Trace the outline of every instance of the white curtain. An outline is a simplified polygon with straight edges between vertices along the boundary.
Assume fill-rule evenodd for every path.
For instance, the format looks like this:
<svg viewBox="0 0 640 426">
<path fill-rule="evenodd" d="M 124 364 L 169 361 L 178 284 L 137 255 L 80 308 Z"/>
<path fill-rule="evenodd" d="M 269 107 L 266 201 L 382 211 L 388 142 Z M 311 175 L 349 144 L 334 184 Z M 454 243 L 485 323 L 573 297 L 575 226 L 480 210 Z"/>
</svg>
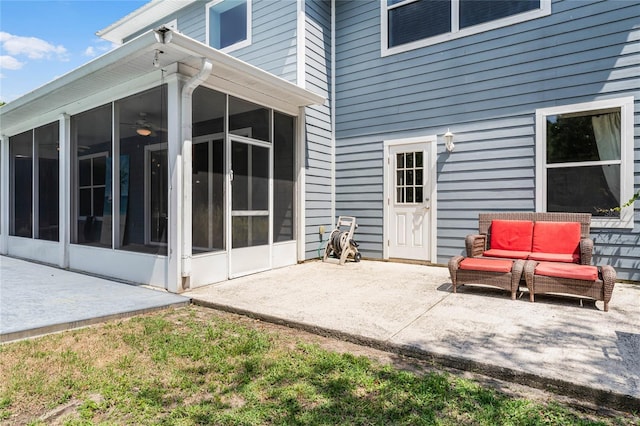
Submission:
<svg viewBox="0 0 640 426">
<path fill-rule="evenodd" d="M 597 115 L 592 117 L 592 124 L 596 141 L 599 156 L 601 161 L 612 160 L 620 160 L 621 156 L 621 117 L 619 112 Z M 620 178 L 619 167 L 604 166 L 603 171 L 608 186 L 612 194 L 618 198 L 620 195 Z"/>
</svg>

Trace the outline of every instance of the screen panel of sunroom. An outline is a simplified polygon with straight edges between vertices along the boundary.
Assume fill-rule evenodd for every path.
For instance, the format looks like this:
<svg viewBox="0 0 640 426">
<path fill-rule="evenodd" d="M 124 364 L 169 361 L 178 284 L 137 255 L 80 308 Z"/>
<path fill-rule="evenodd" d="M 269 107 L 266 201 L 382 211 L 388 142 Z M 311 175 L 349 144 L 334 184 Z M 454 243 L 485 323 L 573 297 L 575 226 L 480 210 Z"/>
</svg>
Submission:
<svg viewBox="0 0 640 426">
<path fill-rule="evenodd" d="M 144 253 L 166 255 L 167 251 L 168 197 L 166 117 L 166 84 L 71 117 L 72 151 L 72 214 L 71 243 L 119 249 Z"/>
<path fill-rule="evenodd" d="M 59 124 L 58 121 L 30 130 L 9 138 L 10 162 L 10 204 L 9 231 L 10 235 L 52 241 L 59 241 Z"/>
</svg>

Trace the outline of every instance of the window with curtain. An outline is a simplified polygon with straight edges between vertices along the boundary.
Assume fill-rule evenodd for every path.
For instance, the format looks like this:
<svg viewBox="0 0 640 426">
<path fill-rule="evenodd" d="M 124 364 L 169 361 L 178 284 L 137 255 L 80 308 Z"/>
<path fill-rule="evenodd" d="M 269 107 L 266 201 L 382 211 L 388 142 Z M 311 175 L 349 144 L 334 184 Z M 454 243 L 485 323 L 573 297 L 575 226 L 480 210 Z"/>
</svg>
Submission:
<svg viewBox="0 0 640 426">
<path fill-rule="evenodd" d="M 551 11 L 550 0 L 386 0 L 381 7 L 383 25 L 382 38 L 382 55 L 397 53 L 481 32 L 548 15 Z"/>
<path fill-rule="evenodd" d="M 629 132 L 623 124 L 630 125 L 622 118 L 634 104 L 625 101 L 624 105 L 590 109 L 583 109 L 589 105 L 579 105 L 573 112 L 570 106 L 538 111 L 539 130 L 542 134 L 538 136 L 538 153 L 540 166 L 538 178 L 544 188 L 542 203 L 546 212 L 578 212 L 591 213 L 594 218 L 621 220 L 624 212 L 616 208 L 625 203 L 629 197 L 629 188 L 633 188 L 633 171 L 629 164 L 628 145 L 634 142 L 627 140 Z"/>
</svg>

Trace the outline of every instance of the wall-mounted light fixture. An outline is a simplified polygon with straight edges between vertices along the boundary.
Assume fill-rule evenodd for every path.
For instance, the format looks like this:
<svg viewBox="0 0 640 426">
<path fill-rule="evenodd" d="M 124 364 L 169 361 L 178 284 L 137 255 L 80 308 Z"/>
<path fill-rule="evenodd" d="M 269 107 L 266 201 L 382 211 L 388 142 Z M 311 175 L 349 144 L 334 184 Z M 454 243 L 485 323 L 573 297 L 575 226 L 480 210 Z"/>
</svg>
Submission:
<svg viewBox="0 0 640 426">
<path fill-rule="evenodd" d="M 446 133 L 444 135 L 445 142 L 445 146 L 448 152 L 452 152 L 455 148 L 455 146 L 453 142 L 454 134 L 450 132 L 449 128 Z"/>
</svg>

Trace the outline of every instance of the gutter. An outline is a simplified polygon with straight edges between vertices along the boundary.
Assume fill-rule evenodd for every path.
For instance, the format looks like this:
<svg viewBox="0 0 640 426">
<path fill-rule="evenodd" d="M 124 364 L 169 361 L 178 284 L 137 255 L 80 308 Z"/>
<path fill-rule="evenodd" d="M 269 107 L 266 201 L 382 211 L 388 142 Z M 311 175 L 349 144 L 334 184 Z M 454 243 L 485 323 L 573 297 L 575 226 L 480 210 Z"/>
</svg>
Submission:
<svg viewBox="0 0 640 426">
<path fill-rule="evenodd" d="M 182 230 L 182 241 L 181 274 L 183 278 L 190 277 L 192 269 L 191 261 L 192 259 L 192 95 L 194 90 L 209 77 L 213 68 L 212 62 L 208 59 L 202 57 L 202 65 L 200 71 L 186 82 L 181 91 L 182 153 L 182 222 L 181 226 Z"/>
</svg>

